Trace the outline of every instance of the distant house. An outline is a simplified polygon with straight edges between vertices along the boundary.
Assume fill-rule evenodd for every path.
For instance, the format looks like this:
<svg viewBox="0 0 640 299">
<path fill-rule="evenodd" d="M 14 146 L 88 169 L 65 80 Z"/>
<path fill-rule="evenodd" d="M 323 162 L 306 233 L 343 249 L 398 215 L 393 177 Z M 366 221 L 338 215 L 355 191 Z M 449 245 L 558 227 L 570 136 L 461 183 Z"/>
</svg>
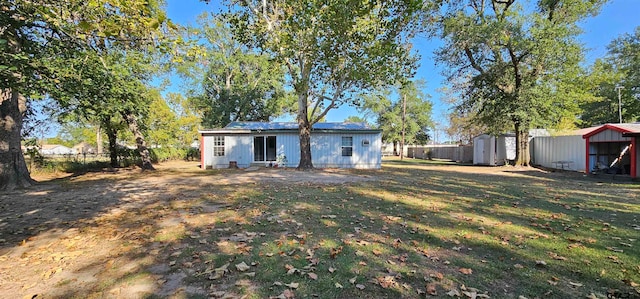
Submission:
<svg viewBox="0 0 640 299">
<path fill-rule="evenodd" d="M 94 154 L 97 152 L 95 148 L 86 142 L 81 142 L 73 146 L 73 150 L 78 154 Z"/>
<path fill-rule="evenodd" d="M 40 153 L 43 155 L 65 155 L 73 154 L 77 153 L 71 148 L 62 145 L 52 144 L 45 144 L 41 146 Z"/>
<path fill-rule="evenodd" d="M 298 127 L 297 123 L 287 122 L 232 122 L 223 129 L 200 130 L 201 140 L 201 168 L 226 168 L 233 165 L 243 168 L 251 166 L 277 166 L 295 167 L 299 164 L 300 154 Z M 372 168 L 377 169 L 381 167 L 381 130 L 372 129 L 364 123 L 315 123 L 311 132 L 311 147 L 312 161 L 315 167 L 324 168 Z"/>
</svg>

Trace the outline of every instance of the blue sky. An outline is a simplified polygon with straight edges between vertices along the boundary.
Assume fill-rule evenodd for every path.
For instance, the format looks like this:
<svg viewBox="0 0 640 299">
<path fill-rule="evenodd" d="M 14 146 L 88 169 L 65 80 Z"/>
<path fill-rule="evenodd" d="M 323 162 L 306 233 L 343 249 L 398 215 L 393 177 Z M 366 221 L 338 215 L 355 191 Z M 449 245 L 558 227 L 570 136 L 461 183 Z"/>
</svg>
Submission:
<svg viewBox="0 0 640 299">
<path fill-rule="evenodd" d="M 596 59 L 604 56 L 606 52 L 606 46 L 614 39 L 626 33 L 631 33 L 636 27 L 640 26 L 640 0 L 612 0 L 603 7 L 599 15 L 584 21 L 580 25 L 585 32 L 578 38 L 589 50 L 585 53 L 586 63 L 590 64 Z M 434 105 L 432 116 L 435 122 L 439 123 L 439 129 L 443 129 L 447 124 L 447 116 L 450 106 L 441 99 L 441 93 L 437 91 L 445 85 L 444 79 L 440 74 L 440 68 L 435 65 L 432 52 L 442 43 L 436 40 L 428 40 L 424 38 L 417 38 L 414 42 L 414 46 L 421 56 L 420 65 L 417 71 L 416 78 L 426 80 L 425 93 L 431 95 L 431 100 Z M 167 0 L 167 15 L 175 22 L 182 24 L 195 24 L 196 16 L 205 11 L 218 11 L 220 7 L 215 0 L 208 5 L 198 0 Z M 338 122 L 351 115 L 359 115 L 353 107 L 344 106 L 329 112 L 327 116 L 327 121 Z"/>
</svg>

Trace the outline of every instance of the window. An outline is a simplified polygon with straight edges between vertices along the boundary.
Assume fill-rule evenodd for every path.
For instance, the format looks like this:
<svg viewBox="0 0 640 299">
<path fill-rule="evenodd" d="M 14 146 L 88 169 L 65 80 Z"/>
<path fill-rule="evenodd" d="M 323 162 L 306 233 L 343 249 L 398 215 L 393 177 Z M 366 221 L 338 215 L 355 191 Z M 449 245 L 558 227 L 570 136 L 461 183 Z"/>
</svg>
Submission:
<svg viewBox="0 0 640 299">
<path fill-rule="evenodd" d="M 342 146 L 341 148 L 342 152 L 342 156 L 352 156 L 353 148 L 353 137 L 349 136 L 350 137 L 342 137 Z"/>
<path fill-rule="evenodd" d="M 214 141 L 213 152 L 214 156 L 224 156 L 225 154 L 225 137 L 223 136 L 214 136 Z"/>
</svg>

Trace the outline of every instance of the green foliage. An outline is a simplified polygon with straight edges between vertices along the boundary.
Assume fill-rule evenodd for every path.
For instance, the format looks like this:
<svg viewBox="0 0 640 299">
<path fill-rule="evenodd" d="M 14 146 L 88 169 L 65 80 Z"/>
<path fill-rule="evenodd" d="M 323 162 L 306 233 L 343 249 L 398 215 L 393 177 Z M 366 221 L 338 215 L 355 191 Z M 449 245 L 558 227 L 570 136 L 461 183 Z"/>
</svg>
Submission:
<svg viewBox="0 0 640 299">
<path fill-rule="evenodd" d="M 424 83 L 408 81 L 404 86 L 398 88 L 380 91 L 372 94 L 362 95 L 364 104 L 361 110 L 367 113 L 375 115 L 378 128 L 383 130 L 383 142 L 398 143 L 402 141 L 403 117 L 403 100 L 406 100 L 406 107 L 404 124 L 405 136 L 405 144 L 411 144 L 416 143 L 425 144 L 430 138 L 428 133 L 433 126 L 431 118 L 432 103 L 428 100 L 428 96 L 424 94 L 420 91 Z M 391 94 L 395 94 L 398 98 L 393 101 L 390 98 Z"/>
<path fill-rule="evenodd" d="M 540 1 L 533 7 L 526 7 L 513 0 L 505 1 L 492 0 L 488 1 L 446 1 L 447 4 L 432 12 L 438 15 L 439 21 L 433 29 L 444 39 L 445 45 L 436 53 L 439 62 L 450 67 L 445 74 L 462 98 L 457 108 L 471 112 L 491 133 L 502 133 L 505 124 L 511 124 L 519 140 L 526 140 L 529 128 L 558 126 L 565 119 L 573 119 L 581 112 L 578 105 L 583 98 L 588 97 L 583 91 L 582 71 L 579 64 L 582 59 L 582 47 L 575 38 L 579 32 L 577 22 L 596 13 L 606 0 L 590 1 Z M 528 165 L 528 152 L 526 142 L 518 142 L 516 164 Z"/>
<path fill-rule="evenodd" d="M 619 119 L 617 86 L 623 87 L 620 91 L 620 97 L 622 104 L 622 114 L 623 122 L 636 122 L 640 117 L 640 75 L 638 71 L 640 67 L 640 27 L 637 27 L 634 32 L 617 38 L 609 44 L 607 55 L 603 58 L 597 60 L 591 68 L 589 77 L 591 89 L 596 96 L 583 105 L 584 113 L 580 116 L 584 126 L 590 126 L 605 123 L 617 123 Z"/>
<path fill-rule="evenodd" d="M 166 147 L 162 148 L 154 148 L 150 149 L 152 159 L 154 163 L 158 162 L 162 162 L 172 160 L 186 160 L 189 156 L 189 154 L 194 155 L 194 153 L 191 153 L 189 148 L 183 148 Z M 199 155 L 198 158 L 199 160 Z"/>
<path fill-rule="evenodd" d="M 269 1 L 250 0 L 237 2 L 229 1 L 230 8 L 229 13 L 236 36 L 249 46 L 256 47 L 269 54 L 278 62 L 286 66 L 286 76 L 297 98 L 297 121 L 301 124 L 300 135 L 301 158 L 298 168 L 311 168 L 310 129 L 313 124 L 324 118 L 328 111 L 344 104 L 358 104 L 358 99 L 353 94 L 387 85 L 412 75 L 416 59 L 410 50 L 409 41 L 415 32 L 418 13 L 422 7 L 422 1 L 412 0 L 396 0 L 380 2 L 354 1 L 338 1 L 276 0 Z"/>
<path fill-rule="evenodd" d="M 287 105 L 291 107 L 292 103 L 286 104 L 286 100 L 291 101 L 284 89 L 284 74 L 282 66 L 265 54 L 258 54 L 243 45 L 234 37 L 227 21 L 223 16 L 212 16 L 204 14 L 198 18 L 199 28 L 187 28 L 193 36 L 188 36 L 192 40 L 203 44 L 194 45 L 188 44 L 178 69 L 191 83 L 190 104 L 201 113 L 203 127 L 222 127 L 233 121 L 268 121 L 284 112 Z"/>
</svg>

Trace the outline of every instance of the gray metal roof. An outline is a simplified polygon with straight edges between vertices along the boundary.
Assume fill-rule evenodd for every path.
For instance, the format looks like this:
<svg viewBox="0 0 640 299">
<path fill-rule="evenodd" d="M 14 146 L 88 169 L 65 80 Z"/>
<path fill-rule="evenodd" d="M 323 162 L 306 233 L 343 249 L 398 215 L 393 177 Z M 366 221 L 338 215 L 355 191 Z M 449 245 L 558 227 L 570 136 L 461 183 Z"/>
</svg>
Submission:
<svg viewBox="0 0 640 299">
<path fill-rule="evenodd" d="M 298 130 L 298 124 L 294 122 L 232 122 L 223 129 L 262 131 L 271 131 L 294 130 Z M 349 131 L 370 131 L 375 130 L 363 122 L 344 122 L 340 123 L 336 122 L 326 122 L 324 123 L 317 123 L 312 126 L 313 130 Z"/>
</svg>

